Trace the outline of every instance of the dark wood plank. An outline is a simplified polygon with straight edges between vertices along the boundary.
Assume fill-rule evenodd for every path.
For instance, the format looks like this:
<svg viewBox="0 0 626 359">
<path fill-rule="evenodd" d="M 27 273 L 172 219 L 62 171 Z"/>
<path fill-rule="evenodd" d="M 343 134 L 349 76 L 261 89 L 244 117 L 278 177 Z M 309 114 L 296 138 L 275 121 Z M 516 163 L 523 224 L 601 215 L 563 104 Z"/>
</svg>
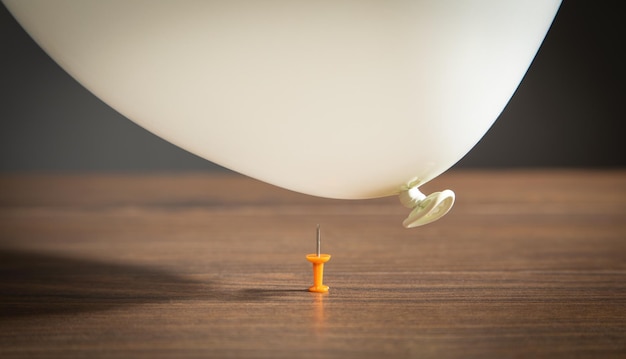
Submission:
<svg viewBox="0 0 626 359">
<path fill-rule="evenodd" d="M 0 177 L 0 357 L 239 357 L 290 358 L 411 357 L 428 358 L 585 357 L 620 358 L 626 356 L 626 171 L 551 171 L 460 171 L 447 173 L 425 186 L 427 192 L 448 188 L 457 191 L 457 205 L 444 219 L 409 231 L 400 226 L 407 212 L 395 198 L 354 201 L 329 200 L 297 194 L 233 174 L 89 175 L 4 175 Z M 303 256 L 315 250 L 315 223 L 322 224 L 323 250 L 334 256 L 326 266 L 325 283 L 332 288 L 327 295 L 308 293 L 312 269 Z"/>
</svg>

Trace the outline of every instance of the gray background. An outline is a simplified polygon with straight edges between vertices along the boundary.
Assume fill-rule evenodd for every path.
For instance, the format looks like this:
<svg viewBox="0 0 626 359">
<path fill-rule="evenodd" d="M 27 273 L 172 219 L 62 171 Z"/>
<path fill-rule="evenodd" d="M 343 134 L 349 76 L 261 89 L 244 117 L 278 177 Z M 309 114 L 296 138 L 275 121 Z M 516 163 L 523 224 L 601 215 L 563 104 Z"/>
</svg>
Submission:
<svg viewBox="0 0 626 359">
<path fill-rule="evenodd" d="M 475 148 L 458 163 L 455 167 L 624 167 L 625 163 L 622 125 L 626 77 L 624 47 L 626 43 L 624 25 L 618 1 L 571 1 L 565 0 L 539 53 L 515 95 L 493 127 Z M 225 170 L 220 167 L 197 157 L 164 141 L 135 125 L 93 96 L 56 65 L 29 37 L 1 4 L 0 12 L 0 172 L 25 171 L 33 172 L 52 171 L 142 171 Z"/>
</svg>

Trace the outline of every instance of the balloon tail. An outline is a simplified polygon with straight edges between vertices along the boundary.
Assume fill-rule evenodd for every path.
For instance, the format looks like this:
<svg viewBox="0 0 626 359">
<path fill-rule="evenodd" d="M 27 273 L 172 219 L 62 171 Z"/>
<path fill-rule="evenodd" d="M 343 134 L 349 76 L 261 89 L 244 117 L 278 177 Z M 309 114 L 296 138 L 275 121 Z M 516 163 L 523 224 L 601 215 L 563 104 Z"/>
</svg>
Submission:
<svg viewBox="0 0 626 359">
<path fill-rule="evenodd" d="M 412 210 L 407 218 L 403 222 L 404 228 L 412 228 L 430 223 L 437 220 L 447 214 L 455 202 L 455 193 L 451 189 L 433 193 L 427 196 L 420 191 L 416 185 L 412 187 L 402 191 L 399 195 L 400 200 L 403 205 L 408 208 L 412 208 Z"/>
</svg>

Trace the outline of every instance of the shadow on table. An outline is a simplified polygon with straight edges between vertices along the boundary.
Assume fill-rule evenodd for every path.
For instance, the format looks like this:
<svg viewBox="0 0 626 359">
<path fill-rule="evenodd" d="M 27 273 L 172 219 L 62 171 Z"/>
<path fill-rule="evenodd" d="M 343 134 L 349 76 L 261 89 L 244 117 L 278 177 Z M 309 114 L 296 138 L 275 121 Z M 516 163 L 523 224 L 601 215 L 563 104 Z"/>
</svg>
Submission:
<svg viewBox="0 0 626 359">
<path fill-rule="evenodd" d="M 169 301 L 197 299 L 217 299 L 219 293 L 212 289 L 211 283 L 196 281 L 152 268 L 123 264 L 100 262 L 92 260 L 59 256 L 51 254 L 14 250 L 0 249 L 0 320 L 13 317 L 48 314 L 59 314 L 112 309 L 120 306 Z"/>
<path fill-rule="evenodd" d="M 294 293 L 310 293 L 306 288 L 296 289 L 267 289 L 249 288 L 240 290 L 234 294 L 233 293 L 232 299 L 247 302 L 260 301 L 277 297 L 284 297 Z"/>
</svg>

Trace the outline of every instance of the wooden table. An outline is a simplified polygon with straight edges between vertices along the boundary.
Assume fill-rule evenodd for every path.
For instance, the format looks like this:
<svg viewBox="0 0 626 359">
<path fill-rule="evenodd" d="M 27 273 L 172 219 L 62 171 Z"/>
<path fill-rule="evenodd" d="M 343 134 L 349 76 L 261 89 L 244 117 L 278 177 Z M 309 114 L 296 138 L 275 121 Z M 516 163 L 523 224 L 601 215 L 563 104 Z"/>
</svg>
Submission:
<svg viewBox="0 0 626 359">
<path fill-rule="evenodd" d="M 297 194 L 233 174 L 111 175 L 4 175 L 0 177 L 0 357 L 95 357 L 336 358 L 393 358 L 626 357 L 626 171 L 553 171 L 452 171 L 425 185 L 425 192 L 451 188 L 457 192 L 457 204 L 444 219 L 410 231 L 400 226 L 408 211 L 393 198 L 357 201 L 328 200 Z M 312 281 L 311 265 L 303 256 L 315 251 L 315 224 L 322 225 L 322 250 L 333 255 L 326 267 L 324 282 L 332 288 L 326 296 L 305 291 Z"/>
</svg>

